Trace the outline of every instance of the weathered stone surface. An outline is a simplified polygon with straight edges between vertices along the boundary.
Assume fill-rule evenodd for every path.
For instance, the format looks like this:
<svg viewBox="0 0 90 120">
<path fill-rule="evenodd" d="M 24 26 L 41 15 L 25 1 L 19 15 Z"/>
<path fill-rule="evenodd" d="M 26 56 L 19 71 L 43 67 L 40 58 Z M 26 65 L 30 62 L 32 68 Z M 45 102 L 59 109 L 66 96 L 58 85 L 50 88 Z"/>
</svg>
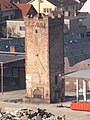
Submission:
<svg viewBox="0 0 90 120">
<path fill-rule="evenodd" d="M 58 17 L 52 18 L 45 16 L 41 19 L 38 19 L 38 17 L 30 18 L 25 18 L 26 32 L 25 43 L 26 61 L 26 84 L 27 96 L 32 98 L 46 100 L 50 103 L 51 102 L 56 102 L 60 100 L 58 99 L 63 99 L 64 95 L 64 83 L 61 79 L 60 81 L 59 74 L 60 74 L 64 72 L 64 56 L 63 37 L 63 17 L 59 18 Z"/>
</svg>

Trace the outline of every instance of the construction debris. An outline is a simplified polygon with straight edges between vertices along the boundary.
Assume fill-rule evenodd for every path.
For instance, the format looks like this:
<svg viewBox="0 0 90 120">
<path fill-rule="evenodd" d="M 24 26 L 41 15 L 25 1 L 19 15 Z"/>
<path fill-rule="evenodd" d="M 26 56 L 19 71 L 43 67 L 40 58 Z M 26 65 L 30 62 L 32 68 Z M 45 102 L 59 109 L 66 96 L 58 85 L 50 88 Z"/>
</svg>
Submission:
<svg viewBox="0 0 90 120">
<path fill-rule="evenodd" d="M 62 107 L 66 108 L 70 108 L 70 105 L 66 105 L 60 104 L 61 105 L 57 105 L 56 107 L 60 108 L 64 108 Z"/>
<path fill-rule="evenodd" d="M 46 109 L 37 108 L 37 111 L 36 112 L 31 110 L 32 109 L 22 109 L 17 111 L 11 112 L 9 112 L 5 111 L 7 112 L 2 112 L 1 110 L 0 115 L 0 120 L 66 120 L 65 115 L 62 117 L 59 116 L 57 117 L 51 113 L 47 112 Z"/>
<path fill-rule="evenodd" d="M 9 102 L 16 103 L 20 102 L 19 103 L 21 102 L 22 104 L 23 100 L 21 99 L 12 99 L 10 100 L 4 100 L 4 102 Z"/>
</svg>

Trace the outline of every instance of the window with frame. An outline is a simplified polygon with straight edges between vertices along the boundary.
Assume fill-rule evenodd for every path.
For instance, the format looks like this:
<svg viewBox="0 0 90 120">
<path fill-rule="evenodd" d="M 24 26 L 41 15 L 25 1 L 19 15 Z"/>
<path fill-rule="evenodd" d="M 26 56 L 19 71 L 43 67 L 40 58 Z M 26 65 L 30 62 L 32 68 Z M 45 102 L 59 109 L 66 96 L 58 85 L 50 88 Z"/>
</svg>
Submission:
<svg viewBox="0 0 90 120">
<path fill-rule="evenodd" d="M 89 30 L 86 34 L 87 37 L 90 37 L 90 32 Z"/>
<path fill-rule="evenodd" d="M 83 38 L 84 37 L 84 33 L 80 33 L 81 38 Z"/>
<path fill-rule="evenodd" d="M 9 18 L 9 16 L 5 16 L 4 15 L 3 20 L 8 20 Z"/>
<path fill-rule="evenodd" d="M 25 26 L 20 26 L 20 30 L 23 31 L 25 30 Z"/>
<path fill-rule="evenodd" d="M 10 18 L 13 19 L 14 17 L 12 14 Z"/>
<path fill-rule="evenodd" d="M 49 12 L 49 8 L 47 8 L 47 14 Z"/>
<path fill-rule="evenodd" d="M 52 11 L 51 7 L 50 9 L 50 13 Z"/>
<path fill-rule="evenodd" d="M 43 9 L 44 13 L 46 13 L 46 8 Z"/>
<path fill-rule="evenodd" d="M 50 8 L 44 8 L 43 11 L 45 13 L 49 13 L 53 10 Z"/>
<path fill-rule="evenodd" d="M 40 0 L 40 3 L 44 3 L 44 0 Z"/>
</svg>

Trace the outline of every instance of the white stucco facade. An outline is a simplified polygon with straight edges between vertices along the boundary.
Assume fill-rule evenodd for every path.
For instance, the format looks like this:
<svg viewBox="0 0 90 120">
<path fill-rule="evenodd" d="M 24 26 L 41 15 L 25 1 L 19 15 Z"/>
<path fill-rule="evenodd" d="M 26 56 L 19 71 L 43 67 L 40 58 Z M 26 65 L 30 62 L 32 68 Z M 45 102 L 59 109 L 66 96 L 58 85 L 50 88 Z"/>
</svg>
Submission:
<svg viewBox="0 0 90 120">
<path fill-rule="evenodd" d="M 24 21 L 22 20 L 16 20 L 18 21 L 12 20 L 7 20 L 7 37 L 25 37 L 25 28 Z"/>
</svg>

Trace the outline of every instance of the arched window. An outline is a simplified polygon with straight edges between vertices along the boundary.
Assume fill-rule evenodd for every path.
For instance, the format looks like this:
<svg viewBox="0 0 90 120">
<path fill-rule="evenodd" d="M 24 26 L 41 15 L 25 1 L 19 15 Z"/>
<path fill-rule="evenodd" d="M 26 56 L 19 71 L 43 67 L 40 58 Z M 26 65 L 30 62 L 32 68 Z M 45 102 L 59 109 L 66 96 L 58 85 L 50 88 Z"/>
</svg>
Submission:
<svg viewBox="0 0 90 120">
<path fill-rule="evenodd" d="M 38 88 L 34 90 L 33 93 L 33 98 L 36 98 L 41 99 L 42 97 L 42 96 L 41 92 Z"/>
</svg>

